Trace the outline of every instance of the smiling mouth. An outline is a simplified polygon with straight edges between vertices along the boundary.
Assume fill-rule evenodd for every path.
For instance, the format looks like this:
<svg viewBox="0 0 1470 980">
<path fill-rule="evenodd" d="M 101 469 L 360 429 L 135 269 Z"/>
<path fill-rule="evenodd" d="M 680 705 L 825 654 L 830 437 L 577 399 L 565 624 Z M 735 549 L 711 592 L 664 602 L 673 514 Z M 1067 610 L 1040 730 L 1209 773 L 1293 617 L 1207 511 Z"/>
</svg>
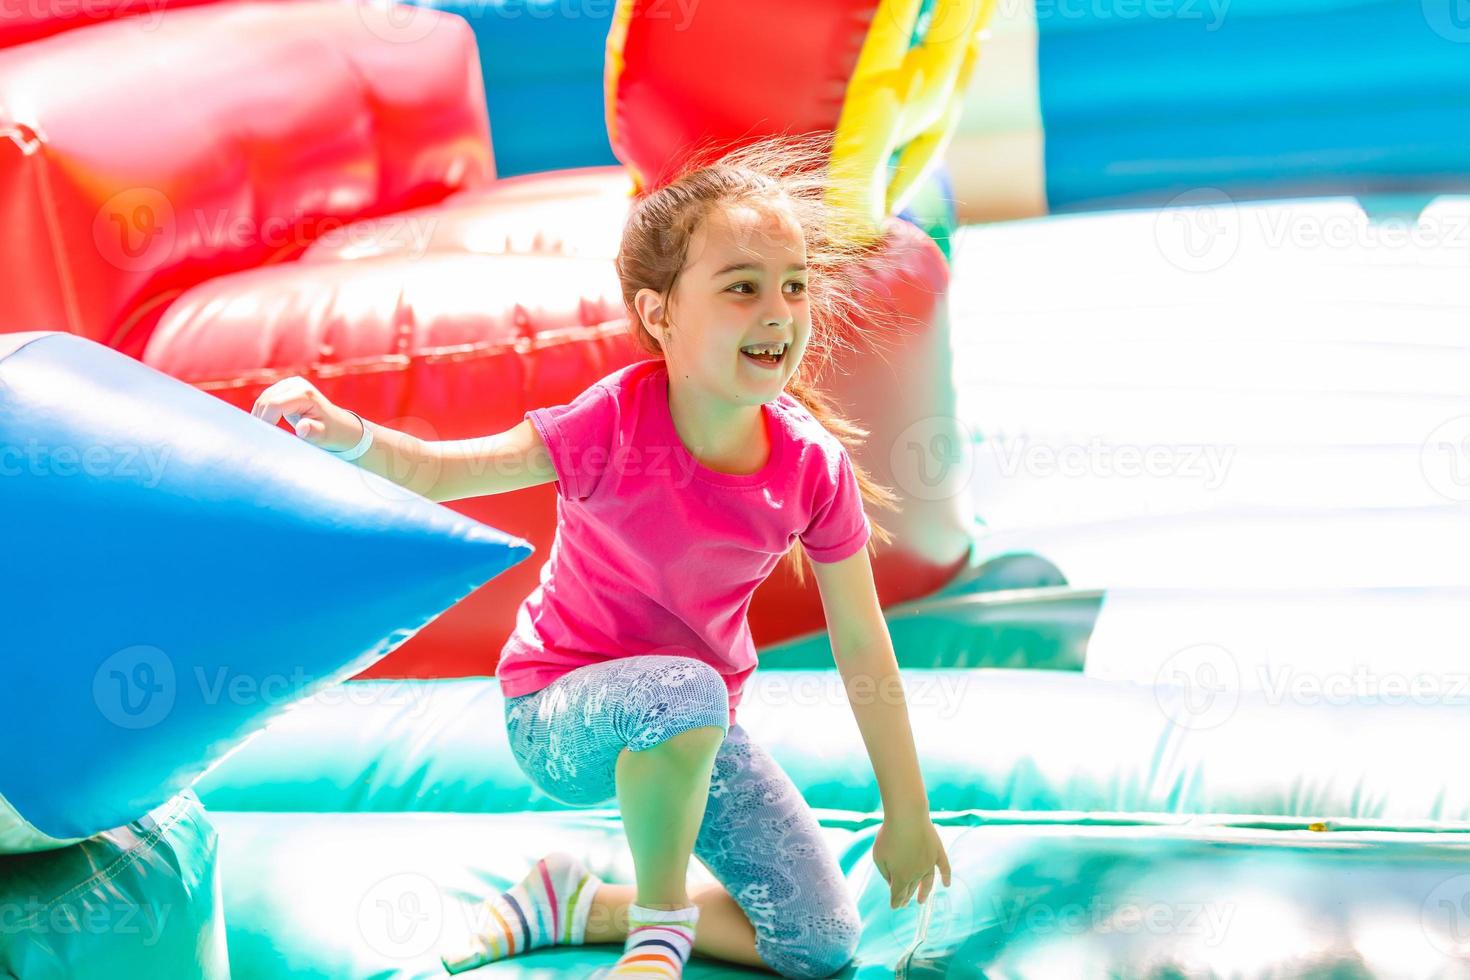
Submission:
<svg viewBox="0 0 1470 980">
<path fill-rule="evenodd" d="M 751 345 L 741 349 L 742 356 L 764 366 L 775 366 L 782 362 L 785 354 L 789 348 L 789 344 L 784 343 L 777 345 L 762 344 L 758 345 Z M 767 354 L 763 351 L 772 351 Z"/>
</svg>

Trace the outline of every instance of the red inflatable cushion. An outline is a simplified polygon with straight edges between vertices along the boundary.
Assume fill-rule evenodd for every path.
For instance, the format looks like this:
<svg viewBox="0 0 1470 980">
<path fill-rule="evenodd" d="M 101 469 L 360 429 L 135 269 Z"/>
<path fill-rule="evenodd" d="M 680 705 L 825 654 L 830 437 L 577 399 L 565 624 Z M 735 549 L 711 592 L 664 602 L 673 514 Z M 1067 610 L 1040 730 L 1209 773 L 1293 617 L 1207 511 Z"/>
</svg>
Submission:
<svg viewBox="0 0 1470 980">
<path fill-rule="evenodd" d="M 615 30 L 608 63 L 607 122 L 614 153 L 640 176 L 640 186 L 659 186 L 672 166 L 681 165 L 691 146 L 709 147 L 709 152 L 776 134 L 836 131 L 848 94 L 848 85 L 879 5 L 870 0 L 830 0 L 818 3 L 793 3 L 788 0 L 753 0 L 695 5 L 689 8 L 632 0 L 621 45 Z"/>
<path fill-rule="evenodd" d="M 93 24 L 126 17 L 137 18 L 133 25 L 145 35 L 139 40 L 146 40 L 146 33 L 152 31 L 165 10 L 182 8 L 212 3 L 216 0 L 51 0 L 47 3 L 29 2 L 13 2 L 7 5 L 0 21 L 0 48 L 13 46 Z"/>
<path fill-rule="evenodd" d="M 295 258 L 324 230 L 354 219 L 423 205 L 494 178 L 478 51 L 470 27 L 454 14 L 415 18 L 413 40 L 401 38 L 385 10 L 348 3 L 231 3 L 165 12 L 151 32 L 140 33 L 135 19 L 108 21 L 0 52 L 0 131 L 11 138 L 0 140 L 0 234 L 13 288 L 0 290 L 0 330 L 65 329 L 137 354 L 164 307 L 186 289 L 216 275 Z"/>
<path fill-rule="evenodd" d="M 456 193 L 436 205 L 379 218 L 362 220 L 315 241 L 301 261 L 337 261 L 388 255 L 420 255 L 432 252 L 467 252 L 481 254 L 535 254 L 614 258 L 632 204 L 633 184 L 626 170 L 620 166 L 553 171 L 498 180 L 485 187 Z"/>
</svg>

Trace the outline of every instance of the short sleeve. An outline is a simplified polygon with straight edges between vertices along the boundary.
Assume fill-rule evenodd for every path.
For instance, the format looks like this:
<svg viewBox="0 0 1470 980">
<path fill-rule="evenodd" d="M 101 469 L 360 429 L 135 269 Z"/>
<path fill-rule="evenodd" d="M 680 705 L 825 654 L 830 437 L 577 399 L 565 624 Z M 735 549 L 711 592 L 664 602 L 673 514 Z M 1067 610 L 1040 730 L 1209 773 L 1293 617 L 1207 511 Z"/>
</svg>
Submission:
<svg viewBox="0 0 1470 980">
<path fill-rule="evenodd" d="M 799 537 L 808 556 L 815 562 L 828 563 L 840 561 L 854 554 L 867 544 L 871 529 L 864 507 L 860 488 L 846 451 L 841 451 L 838 456 L 836 477 L 826 479 L 824 498 L 814 509 L 811 521 Z"/>
<path fill-rule="evenodd" d="M 583 391 L 571 403 L 529 410 L 524 415 L 537 429 L 546 445 L 557 476 L 557 492 L 564 499 L 584 500 L 593 494 L 607 465 L 618 413 L 616 396 L 606 385 L 596 384 Z"/>
</svg>

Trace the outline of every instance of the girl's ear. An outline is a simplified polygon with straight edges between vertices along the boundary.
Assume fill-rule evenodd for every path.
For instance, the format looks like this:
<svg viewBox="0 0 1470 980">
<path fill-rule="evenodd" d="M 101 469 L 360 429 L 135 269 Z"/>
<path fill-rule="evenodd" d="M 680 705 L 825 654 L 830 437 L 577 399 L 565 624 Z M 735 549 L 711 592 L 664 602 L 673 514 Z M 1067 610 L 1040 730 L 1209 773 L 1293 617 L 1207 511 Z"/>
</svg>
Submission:
<svg viewBox="0 0 1470 980">
<path fill-rule="evenodd" d="M 654 289 L 645 287 L 638 290 L 634 298 L 635 309 L 644 327 L 662 348 L 665 342 L 664 334 L 667 324 L 666 312 L 662 298 Z"/>
</svg>

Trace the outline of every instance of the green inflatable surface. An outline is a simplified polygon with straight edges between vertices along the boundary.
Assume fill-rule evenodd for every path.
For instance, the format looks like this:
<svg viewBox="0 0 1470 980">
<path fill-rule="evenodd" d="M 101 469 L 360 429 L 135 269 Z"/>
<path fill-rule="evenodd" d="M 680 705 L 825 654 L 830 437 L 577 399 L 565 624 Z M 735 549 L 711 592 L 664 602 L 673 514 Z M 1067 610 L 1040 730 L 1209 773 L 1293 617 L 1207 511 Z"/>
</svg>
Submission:
<svg viewBox="0 0 1470 980">
<path fill-rule="evenodd" d="M 910 670 L 903 675 L 932 809 L 953 869 L 952 885 L 921 906 L 892 910 L 869 853 L 882 817 L 866 754 L 834 670 L 757 671 L 738 719 L 783 765 L 815 808 L 864 918 L 859 954 L 840 976 L 966 977 L 1201 976 L 1319 976 L 1359 976 L 1456 975 L 1462 908 L 1470 908 L 1470 791 L 1455 790 L 1456 747 L 1470 734 L 1470 719 L 1454 705 L 1410 709 L 1374 704 L 1280 705 L 1259 692 L 1237 691 L 1216 710 L 1178 689 L 1096 678 L 1066 670 Z M 615 807 L 570 808 L 535 791 L 515 766 L 505 745 L 498 683 L 489 677 L 454 680 L 352 682 L 296 706 L 205 776 L 197 787 L 219 829 L 232 975 L 239 977 L 443 977 L 437 950 L 458 945 L 476 920 L 475 904 L 514 883 L 537 856 L 557 848 L 578 852 L 608 882 L 632 882 L 632 866 Z M 480 968 L 468 975 L 534 977 L 580 975 L 616 960 L 616 945 L 547 950 Z M 767 975 L 695 956 L 689 977 Z M 714 880 L 695 860 L 690 884 Z"/>
<path fill-rule="evenodd" d="M 133 823 L 56 850 L 0 856 L 0 977 L 22 980 L 75 980 L 81 978 L 197 978 L 230 980 L 218 859 L 218 835 L 192 790 L 186 790 Z"/>
</svg>

